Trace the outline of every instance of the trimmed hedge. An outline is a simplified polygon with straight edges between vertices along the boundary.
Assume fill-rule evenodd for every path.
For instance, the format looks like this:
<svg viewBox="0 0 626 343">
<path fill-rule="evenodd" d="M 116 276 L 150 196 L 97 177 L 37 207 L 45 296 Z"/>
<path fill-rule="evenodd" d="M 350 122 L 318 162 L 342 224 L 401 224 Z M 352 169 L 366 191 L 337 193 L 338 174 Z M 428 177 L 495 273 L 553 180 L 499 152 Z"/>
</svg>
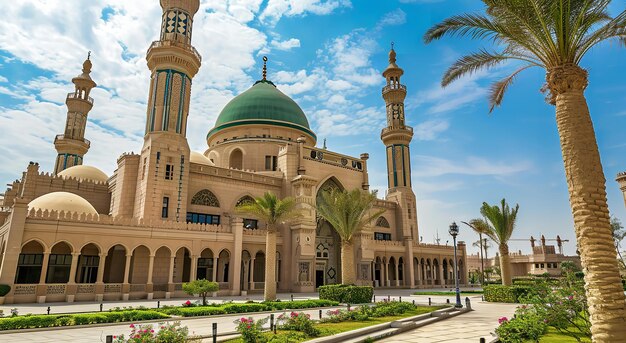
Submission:
<svg viewBox="0 0 626 343">
<path fill-rule="evenodd" d="M 162 319 L 171 318 L 167 315 L 156 311 L 134 310 L 129 311 L 125 311 L 105 312 L 93 314 L 54 315 L 29 315 L 5 318 L 0 318 L 0 330 L 6 330 L 47 327 L 66 326 L 101 323 L 108 323 L 136 321 L 155 319 Z"/>
<path fill-rule="evenodd" d="M 275 301 L 256 303 L 257 302 L 241 303 L 232 303 L 220 305 L 185 307 L 165 307 L 156 311 L 170 315 L 175 315 L 187 317 L 217 315 L 239 313 L 255 312 L 277 310 L 298 309 L 333 306 L 340 304 L 336 301 L 312 299 L 314 300 L 308 300 L 289 302 L 275 302 Z"/>
<path fill-rule="evenodd" d="M 328 285 L 319 287 L 319 298 L 322 299 L 336 301 L 342 303 L 357 304 L 366 303 L 370 303 L 372 299 L 374 290 L 372 286 L 337 285 Z"/>
<path fill-rule="evenodd" d="M 533 287 L 522 285 L 505 286 L 503 285 L 488 285 L 483 287 L 484 293 L 484 297 L 487 302 L 519 303 L 520 297 L 528 295 L 532 291 Z"/>
<path fill-rule="evenodd" d="M 11 288 L 9 285 L 4 284 L 0 284 L 0 296 L 4 296 L 10 292 Z"/>
</svg>

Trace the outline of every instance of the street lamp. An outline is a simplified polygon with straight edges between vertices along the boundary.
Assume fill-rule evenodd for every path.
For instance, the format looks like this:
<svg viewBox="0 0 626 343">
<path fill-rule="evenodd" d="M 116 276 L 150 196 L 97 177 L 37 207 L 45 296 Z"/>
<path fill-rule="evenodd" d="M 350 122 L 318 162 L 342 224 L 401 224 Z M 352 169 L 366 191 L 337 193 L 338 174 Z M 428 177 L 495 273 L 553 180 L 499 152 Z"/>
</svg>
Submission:
<svg viewBox="0 0 626 343">
<path fill-rule="evenodd" d="M 457 246 L 456 241 L 456 237 L 459 232 L 459 227 L 454 221 L 449 227 L 449 234 L 453 237 L 454 253 L 454 271 L 456 291 L 456 301 L 455 308 L 462 308 L 460 293 L 459 287 L 458 272 Z"/>
</svg>

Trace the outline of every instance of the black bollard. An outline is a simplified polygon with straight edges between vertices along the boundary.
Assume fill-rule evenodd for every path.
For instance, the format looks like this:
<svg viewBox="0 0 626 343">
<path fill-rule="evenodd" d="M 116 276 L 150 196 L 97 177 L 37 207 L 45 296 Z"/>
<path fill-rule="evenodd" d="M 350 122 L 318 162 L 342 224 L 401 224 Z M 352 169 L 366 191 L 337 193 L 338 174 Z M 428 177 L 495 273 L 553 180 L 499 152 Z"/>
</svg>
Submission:
<svg viewBox="0 0 626 343">
<path fill-rule="evenodd" d="M 471 310 L 471 302 L 469 297 L 466 297 L 465 300 L 467 310 Z"/>
<path fill-rule="evenodd" d="M 217 323 L 212 323 L 212 341 L 213 343 L 217 343 Z"/>
<path fill-rule="evenodd" d="M 106 341 L 104 342 L 109 343 L 113 343 L 113 335 L 107 335 L 106 337 Z"/>
<path fill-rule="evenodd" d="M 49 305 L 47 308 L 47 313 L 49 316 L 50 312 L 51 309 Z"/>
<path fill-rule="evenodd" d="M 103 310 L 103 305 L 101 302 L 100 307 L 100 312 L 104 311 Z"/>
<path fill-rule="evenodd" d="M 291 294 L 291 300 L 293 303 L 293 294 Z"/>
<path fill-rule="evenodd" d="M 428 301 L 429 306 L 433 305 L 432 304 L 431 298 L 429 296 Z"/>
<path fill-rule="evenodd" d="M 387 300 L 388 302 L 391 301 L 390 296 L 389 294 Z"/>
<path fill-rule="evenodd" d="M 350 311 L 350 304 L 347 304 L 347 310 Z"/>
<path fill-rule="evenodd" d="M 322 311 L 320 308 L 319 313 L 319 319 L 323 318 L 322 317 Z"/>
<path fill-rule="evenodd" d="M 482 343 L 486 343 L 486 339 L 481 337 L 479 342 Z"/>
<path fill-rule="evenodd" d="M 485 301 L 484 295 L 481 296 L 483 302 L 484 301 Z"/>
<path fill-rule="evenodd" d="M 161 308 L 160 307 L 160 301 L 157 301 L 157 309 Z"/>
<path fill-rule="evenodd" d="M 377 302 L 376 301 L 376 297 L 374 294 L 373 299 L 373 303 Z"/>
<path fill-rule="evenodd" d="M 274 326 L 274 314 L 270 314 L 270 331 L 273 330 Z"/>
<path fill-rule="evenodd" d="M 412 301 L 413 305 L 415 305 L 415 300 Z"/>
<path fill-rule="evenodd" d="M 402 298 L 403 297 L 399 296 L 399 302 L 402 302 Z"/>
<path fill-rule="evenodd" d="M 446 303 L 449 304 L 450 303 L 450 299 L 446 299 Z"/>
</svg>

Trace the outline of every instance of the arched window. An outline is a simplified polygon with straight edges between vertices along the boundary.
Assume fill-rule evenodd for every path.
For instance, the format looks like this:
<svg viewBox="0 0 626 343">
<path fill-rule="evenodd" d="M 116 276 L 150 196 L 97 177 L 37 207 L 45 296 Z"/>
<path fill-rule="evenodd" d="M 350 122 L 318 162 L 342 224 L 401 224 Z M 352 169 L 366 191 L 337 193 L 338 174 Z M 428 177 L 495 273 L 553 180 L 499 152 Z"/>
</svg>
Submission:
<svg viewBox="0 0 626 343">
<path fill-rule="evenodd" d="M 375 225 L 379 227 L 390 228 L 390 224 L 389 223 L 386 219 L 386 218 L 382 216 L 378 218 Z"/>
<path fill-rule="evenodd" d="M 191 204 L 207 206 L 216 207 L 220 207 L 219 201 L 218 200 L 216 196 L 210 191 L 206 189 L 205 189 L 198 192 L 192 197 Z"/>
<path fill-rule="evenodd" d="M 239 199 L 236 204 L 236 207 L 247 203 L 254 203 L 255 201 L 255 199 L 250 196 L 246 195 Z"/>
<path fill-rule="evenodd" d="M 230 168 L 242 170 L 243 168 L 243 154 L 241 150 L 239 149 L 235 149 L 235 150 L 231 152 L 229 160 L 229 166 Z"/>
</svg>

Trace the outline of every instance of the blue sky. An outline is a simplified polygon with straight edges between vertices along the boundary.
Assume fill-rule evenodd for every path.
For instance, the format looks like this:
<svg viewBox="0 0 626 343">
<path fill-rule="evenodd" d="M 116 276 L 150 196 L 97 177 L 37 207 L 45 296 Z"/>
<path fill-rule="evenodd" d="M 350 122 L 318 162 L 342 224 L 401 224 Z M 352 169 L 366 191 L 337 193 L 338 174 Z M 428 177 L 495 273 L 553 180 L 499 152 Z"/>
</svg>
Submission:
<svg viewBox="0 0 626 343">
<path fill-rule="evenodd" d="M 520 203 L 519 224 L 515 238 L 525 239 L 531 235 L 553 238 L 558 234 L 572 241 L 565 245 L 568 254 L 575 251 L 572 223 L 553 107 L 546 104 L 540 91 L 545 75 L 540 69 L 525 71 L 508 91 L 503 106 L 488 115 L 487 92 L 490 83 L 501 78 L 516 67 L 512 64 L 464 78 L 443 90 L 438 84 L 443 72 L 457 57 L 481 47 L 490 47 L 489 43 L 450 38 L 424 46 L 421 37 L 427 28 L 446 17 L 463 12 L 481 11 L 481 2 L 473 0 L 244 0 L 236 1 L 202 1 L 200 12 L 195 16 L 193 43 L 203 56 L 203 65 L 193 84 L 188 137 L 192 149 L 202 151 L 206 148 L 205 137 L 224 104 L 260 77 L 262 55 L 269 56 L 268 77 L 302 106 L 321 142 L 325 137 L 330 150 L 356 156 L 363 152 L 370 152 L 370 185 L 385 192 L 384 148 L 378 136 L 385 121 L 384 103 L 380 95 L 390 42 L 395 42 L 399 65 L 406 71 L 402 81 L 408 88 L 406 103 L 408 122 L 416 132 L 411 148 L 414 191 L 418 199 L 419 227 L 424 242 L 432 242 L 438 232 L 445 244 L 448 223 L 475 218 L 483 201 L 494 203 L 504 197 L 511 203 Z M 158 37 L 161 11 L 157 1 L 102 0 L 97 2 L 24 0 L 11 5 L 0 24 L 0 128 L 0 179 L 9 182 L 19 177 L 29 161 L 38 161 L 47 172 L 52 169 L 55 156 L 52 138 L 63 130 L 66 112 L 65 95 L 72 90 L 71 78 L 79 73 L 87 51 L 92 50 L 93 76 L 99 87 L 91 93 L 95 100 L 86 135 L 93 145 L 84 162 L 112 174 L 117 156 L 126 151 L 139 151 L 142 142 L 149 74 L 144 57 L 150 42 Z M 609 206 L 612 214 L 626 222 L 625 204 L 614 178 L 618 172 L 626 170 L 626 142 L 623 131 L 626 126 L 626 87 L 623 63 L 626 51 L 615 42 L 608 42 L 592 50 L 581 64 L 590 71 L 590 83 L 586 92 L 598 140 L 607 182 Z M 463 226 L 460 238 L 470 242 L 478 239 Z M 616 0 L 610 9 L 613 15 L 623 10 Z M 530 248 L 526 242 L 512 244 L 513 250 Z"/>
</svg>

